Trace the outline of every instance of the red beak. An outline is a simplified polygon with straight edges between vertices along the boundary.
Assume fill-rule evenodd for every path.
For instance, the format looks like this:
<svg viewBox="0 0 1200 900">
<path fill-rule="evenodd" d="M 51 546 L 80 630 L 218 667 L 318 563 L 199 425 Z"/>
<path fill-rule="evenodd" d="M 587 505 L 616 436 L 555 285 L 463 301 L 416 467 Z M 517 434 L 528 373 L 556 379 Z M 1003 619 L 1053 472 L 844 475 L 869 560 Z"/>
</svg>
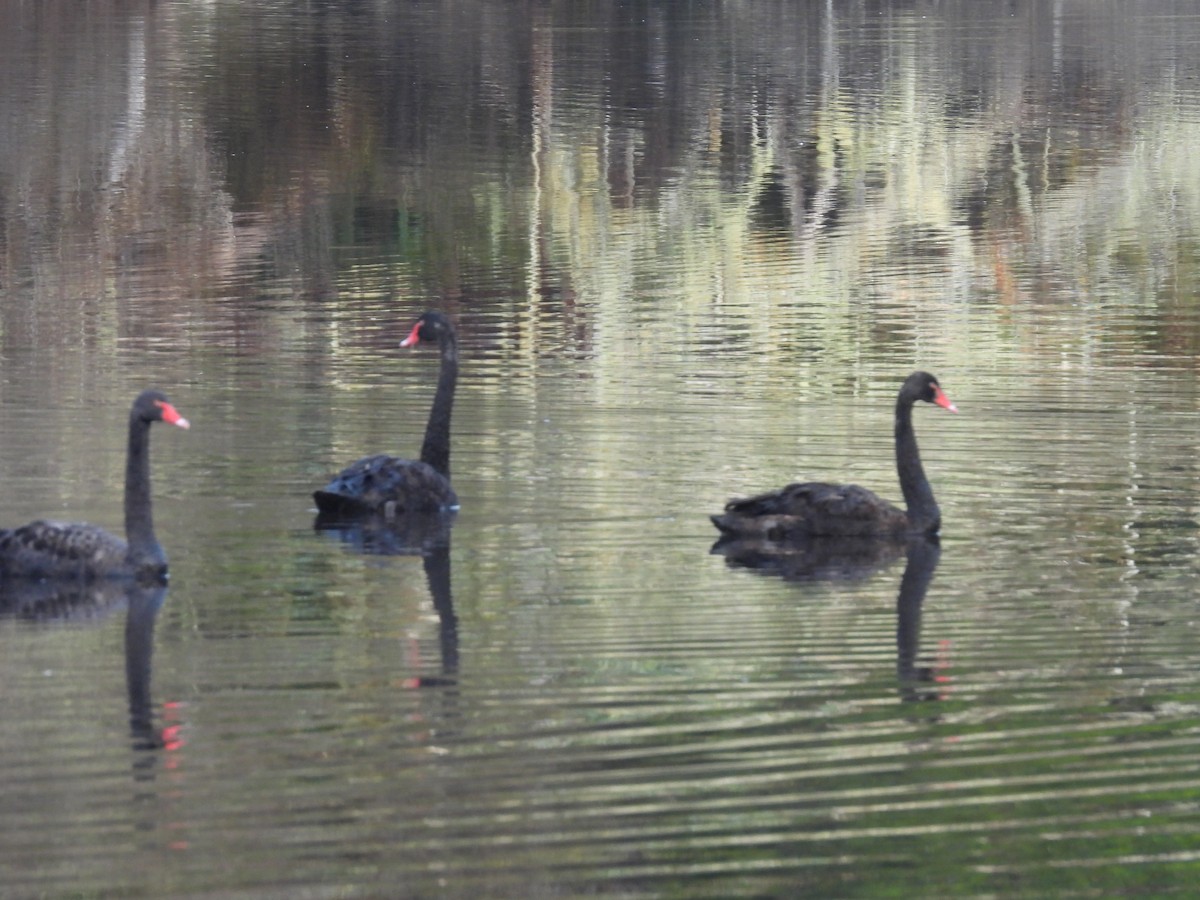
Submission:
<svg viewBox="0 0 1200 900">
<path fill-rule="evenodd" d="M 171 404 L 164 402 L 160 402 L 160 407 L 162 411 L 162 420 L 167 423 L 171 424 L 186 430 L 190 428 L 190 424 L 188 420 L 182 416 Z"/>
<path fill-rule="evenodd" d="M 408 347 L 417 345 L 420 341 L 419 334 L 421 323 L 418 321 L 413 327 L 407 338 L 402 341 L 400 345 L 402 347 Z"/>
<path fill-rule="evenodd" d="M 956 407 L 938 385 L 933 385 L 933 389 L 935 394 L 934 401 L 937 405 L 946 409 L 951 412 L 958 412 Z"/>
</svg>

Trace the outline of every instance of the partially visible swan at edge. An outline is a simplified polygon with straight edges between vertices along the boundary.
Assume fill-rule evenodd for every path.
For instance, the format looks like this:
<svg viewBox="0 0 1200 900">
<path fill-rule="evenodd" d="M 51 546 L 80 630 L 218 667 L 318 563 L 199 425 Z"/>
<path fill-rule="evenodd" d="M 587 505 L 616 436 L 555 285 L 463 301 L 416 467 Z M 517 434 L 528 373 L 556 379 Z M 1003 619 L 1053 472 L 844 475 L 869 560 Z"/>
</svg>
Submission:
<svg viewBox="0 0 1200 900">
<path fill-rule="evenodd" d="M 124 496 L 125 541 L 95 525 L 40 520 L 15 528 L 0 530 L 0 578 L 50 578 L 54 577 L 91 578 L 126 575 L 166 577 L 168 558 L 155 536 L 152 519 L 149 448 L 149 430 L 154 422 L 161 421 L 186 429 L 190 426 L 160 391 L 146 389 L 136 398 L 130 410 Z"/>
</svg>

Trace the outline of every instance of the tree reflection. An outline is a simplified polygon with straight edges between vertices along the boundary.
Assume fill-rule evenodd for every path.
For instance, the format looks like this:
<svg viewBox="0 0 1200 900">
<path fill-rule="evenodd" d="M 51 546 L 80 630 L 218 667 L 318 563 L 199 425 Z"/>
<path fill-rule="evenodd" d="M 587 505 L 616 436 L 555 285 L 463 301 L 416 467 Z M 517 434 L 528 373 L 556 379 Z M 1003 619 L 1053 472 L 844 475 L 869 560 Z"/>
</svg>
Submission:
<svg viewBox="0 0 1200 900">
<path fill-rule="evenodd" d="M 453 303 L 562 306 L 526 280 L 529 274 L 619 307 L 637 273 L 623 264 L 651 245 L 659 267 L 682 254 L 701 282 L 754 293 L 747 271 L 728 271 L 731 257 L 795 259 L 797 295 L 831 304 L 834 318 L 851 297 L 861 304 L 912 249 L 935 297 L 952 294 L 961 283 L 989 276 L 1004 300 L 1036 300 L 1107 272 L 1113 256 L 1155 285 L 1164 308 L 1191 296 L 1177 269 L 1191 248 L 1196 196 L 1190 185 L 1189 93 L 1178 88 L 1195 77 L 1195 16 L 1179 16 L 1176 35 L 1162 33 L 1160 16 L 1087 3 L 1071 11 L 1072 42 L 1058 39 L 1063 13 L 1035 3 L 1016 17 L 1006 7 L 948 6 L 934 16 L 903 7 L 877 16 L 870 4 L 655 5 L 559 4 L 513 8 L 490 3 L 230 5 L 214 16 L 192 5 L 101 4 L 109 26 L 99 30 L 62 0 L 0 9 L 0 69 L 8 83 L 28 86 L 0 97 L 0 179 L 6 186 L 0 217 L 6 248 L 4 289 L 27 285 L 35 301 L 0 308 L 4 340 L 23 347 L 68 313 L 97 321 L 89 342 L 144 336 L 166 343 L 190 340 L 175 318 L 129 315 L 128 302 L 179 307 L 248 352 L 304 336 L 304 318 L 288 302 L 259 303 L 264 276 L 278 275 L 304 301 L 323 311 L 359 312 L 364 298 L 421 293 L 432 284 Z M 680 327 L 712 313 L 706 291 L 692 290 Z M 340 353 L 374 338 L 339 325 Z M 557 348 L 567 336 L 546 330 L 534 352 Z M 1165 205 L 1179 211 L 1148 229 L 1142 218 Z M 1115 209 L 1122 219 L 1119 247 L 1108 238 Z M 361 265 L 366 247 L 378 248 L 383 265 Z M 1150 176 L 1144 143 L 1161 146 Z M 1164 341 L 1152 322 L 1142 340 Z"/>
</svg>

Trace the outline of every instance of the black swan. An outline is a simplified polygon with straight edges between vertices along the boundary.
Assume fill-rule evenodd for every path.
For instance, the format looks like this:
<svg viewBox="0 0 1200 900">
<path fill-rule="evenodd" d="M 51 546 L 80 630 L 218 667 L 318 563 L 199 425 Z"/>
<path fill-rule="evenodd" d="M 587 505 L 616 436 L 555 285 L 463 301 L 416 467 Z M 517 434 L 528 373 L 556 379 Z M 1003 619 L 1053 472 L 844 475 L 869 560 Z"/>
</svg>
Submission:
<svg viewBox="0 0 1200 900">
<path fill-rule="evenodd" d="M 313 494 L 320 517 L 329 518 L 381 515 L 389 519 L 411 514 L 457 510 L 458 500 L 450 484 L 449 455 L 450 422 L 458 368 L 458 351 L 456 334 L 449 320 L 438 312 L 423 313 L 401 346 L 410 347 L 422 341 L 438 343 L 441 359 L 439 376 L 419 460 L 408 460 L 383 454 L 363 458 L 344 469 L 327 485 Z"/>
<path fill-rule="evenodd" d="M 860 486 L 822 483 L 794 483 L 778 491 L 728 502 L 723 514 L 710 517 L 717 528 L 727 535 L 783 541 L 815 537 L 897 537 L 907 534 L 936 534 L 940 526 L 940 512 L 923 469 L 911 420 L 913 404 L 917 401 L 932 402 L 952 412 L 958 412 L 932 374 L 916 371 L 906 379 L 898 394 L 895 412 L 895 442 L 897 471 L 907 510 L 901 510 Z"/>
<path fill-rule="evenodd" d="M 145 390 L 135 400 L 130 411 L 124 497 L 125 541 L 94 525 L 39 520 L 17 528 L 0 530 L 0 575 L 12 578 L 48 578 L 57 577 L 90 578 L 127 575 L 165 577 L 167 570 L 166 556 L 154 533 L 151 508 L 149 430 L 152 422 L 161 421 L 187 429 L 189 424 L 158 390 Z"/>
</svg>

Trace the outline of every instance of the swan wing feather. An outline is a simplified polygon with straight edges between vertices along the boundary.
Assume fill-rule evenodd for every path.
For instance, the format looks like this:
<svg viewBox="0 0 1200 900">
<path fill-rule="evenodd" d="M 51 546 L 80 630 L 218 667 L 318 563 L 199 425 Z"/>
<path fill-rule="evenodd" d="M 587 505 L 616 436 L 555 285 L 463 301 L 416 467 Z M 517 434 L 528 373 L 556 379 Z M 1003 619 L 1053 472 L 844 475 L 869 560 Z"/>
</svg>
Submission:
<svg viewBox="0 0 1200 900">
<path fill-rule="evenodd" d="M 128 555 L 126 542 L 102 529 L 85 523 L 66 523 L 44 520 L 38 520 L 22 526 L 0 531 L 0 567 L 7 576 L 46 577 L 53 575 L 76 574 L 89 576 L 121 566 Z"/>
<path fill-rule="evenodd" d="M 809 482 L 790 484 L 783 489 L 729 502 L 722 515 L 712 517 L 714 522 L 724 533 L 758 535 L 776 540 L 807 536 L 863 536 L 894 533 L 906 529 L 905 513 L 869 490 L 856 485 Z"/>
<path fill-rule="evenodd" d="M 397 516 L 403 514 L 457 508 L 458 500 L 448 480 L 431 466 L 423 462 L 381 454 L 361 459 L 344 469 L 323 488 L 313 494 L 320 511 L 324 513 L 384 513 Z"/>
</svg>

